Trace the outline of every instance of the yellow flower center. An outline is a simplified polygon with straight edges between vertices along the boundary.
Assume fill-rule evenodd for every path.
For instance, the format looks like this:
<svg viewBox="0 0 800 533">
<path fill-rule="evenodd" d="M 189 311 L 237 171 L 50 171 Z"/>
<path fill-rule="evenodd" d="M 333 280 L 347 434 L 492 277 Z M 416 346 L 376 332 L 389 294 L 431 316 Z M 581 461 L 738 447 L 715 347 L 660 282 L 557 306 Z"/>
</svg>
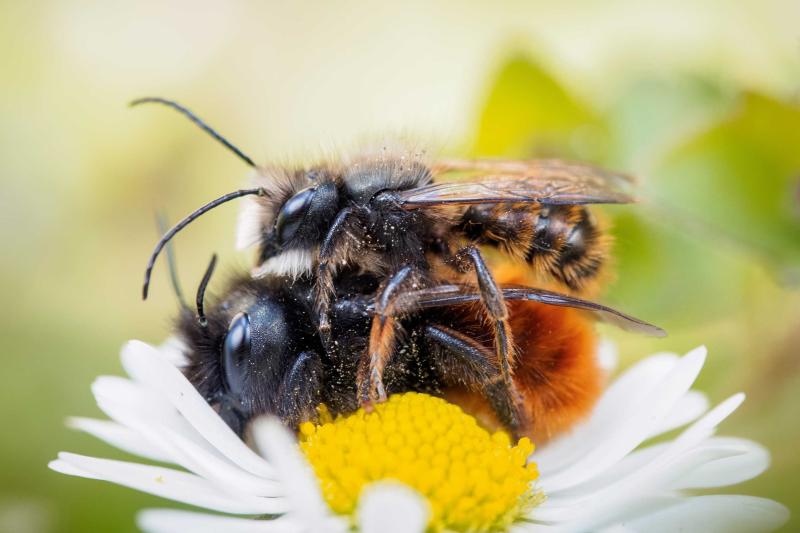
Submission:
<svg viewBox="0 0 800 533">
<path fill-rule="evenodd" d="M 392 395 L 387 402 L 377 405 L 371 414 L 361 409 L 349 416 L 332 419 L 323 405 L 320 409 L 321 419 L 318 425 L 308 422 L 300 426 L 300 446 L 316 472 L 325 500 L 335 512 L 353 517 L 362 490 L 368 483 L 388 479 L 397 480 L 415 489 L 429 501 L 431 516 L 429 530 L 484 531 L 506 529 L 513 521 L 542 500 L 542 494 L 534 489 L 532 483 L 538 476 L 536 464 L 526 462 L 534 447 L 530 440 L 523 437 L 514 447 L 505 432 L 489 433 L 457 406 L 435 397 L 418 393 Z"/>
</svg>

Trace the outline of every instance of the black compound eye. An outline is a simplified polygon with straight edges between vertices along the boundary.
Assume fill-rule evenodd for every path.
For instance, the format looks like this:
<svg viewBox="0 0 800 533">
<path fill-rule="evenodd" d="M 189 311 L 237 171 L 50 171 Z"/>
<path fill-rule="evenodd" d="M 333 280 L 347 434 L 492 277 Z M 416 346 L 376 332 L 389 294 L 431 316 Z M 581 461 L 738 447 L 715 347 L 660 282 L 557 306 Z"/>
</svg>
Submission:
<svg viewBox="0 0 800 533">
<path fill-rule="evenodd" d="M 237 394 L 241 392 L 246 376 L 247 367 L 251 354 L 250 317 L 245 313 L 239 313 L 232 320 L 223 344 L 222 363 L 228 387 L 231 393 Z"/>
<path fill-rule="evenodd" d="M 292 239 L 297 230 L 300 226 L 311 204 L 311 201 L 316 191 L 314 187 L 299 192 L 289 199 L 284 205 L 280 211 L 276 220 L 275 229 L 278 240 L 280 244 L 285 244 Z"/>
</svg>

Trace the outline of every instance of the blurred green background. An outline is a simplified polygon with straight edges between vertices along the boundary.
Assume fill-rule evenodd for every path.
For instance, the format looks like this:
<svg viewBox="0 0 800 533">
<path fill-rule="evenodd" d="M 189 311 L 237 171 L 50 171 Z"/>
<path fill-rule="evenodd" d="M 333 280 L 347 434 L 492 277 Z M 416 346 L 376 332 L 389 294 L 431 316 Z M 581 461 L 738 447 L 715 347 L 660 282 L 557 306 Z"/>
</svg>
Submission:
<svg viewBox="0 0 800 533">
<path fill-rule="evenodd" d="M 650 5 L 638 1 L 466 3 L 452 1 L 372 4 L 364 2 L 135 2 L 4 2 L 0 3 L 0 236 L 2 240 L 0 336 L 3 340 L 0 377 L 0 531 L 133 531 L 135 509 L 171 504 L 107 484 L 57 475 L 45 467 L 60 449 L 114 457 L 122 455 L 63 426 L 68 415 L 98 415 L 88 387 L 97 374 L 121 372 L 116 353 L 127 338 L 157 341 L 167 335 L 175 305 L 162 264 L 157 270 L 153 297 L 145 305 L 139 297 L 143 265 L 156 237 L 154 211 L 163 207 L 174 220 L 206 200 L 238 187 L 248 175 L 242 164 L 174 113 L 159 108 L 126 109 L 126 101 L 143 95 L 171 96 L 190 106 L 259 161 L 288 161 L 349 146 L 374 133 L 403 133 L 430 143 L 434 152 L 449 155 L 558 156 L 597 162 L 641 176 L 643 203 L 609 210 L 615 226 L 618 276 L 603 300 L 666 327 L 671 335 L 664 341 L 607 332 L 619 342 L 623 364 L 657 350 L 684 351 L 704 342 L 711 354 L 699 384 L 716 402 L 741 389 L 750 397 L 722 430 L 764 442 L 773 452 L 773 466 L 764 476 L 730 491 L 768 496 L 791 506 L 795 516 L 785 530 L 800 529 L 800 423 L 800 92 L 800 4 L 795 0 L 679 1 Z M 175 243 L 184 286 L 195 286 L 212 250 L 220 252 L 230 271 L 247 265 L 247 257 L 233 250 L 234 206 L 202 218 Z"/>
</svg>

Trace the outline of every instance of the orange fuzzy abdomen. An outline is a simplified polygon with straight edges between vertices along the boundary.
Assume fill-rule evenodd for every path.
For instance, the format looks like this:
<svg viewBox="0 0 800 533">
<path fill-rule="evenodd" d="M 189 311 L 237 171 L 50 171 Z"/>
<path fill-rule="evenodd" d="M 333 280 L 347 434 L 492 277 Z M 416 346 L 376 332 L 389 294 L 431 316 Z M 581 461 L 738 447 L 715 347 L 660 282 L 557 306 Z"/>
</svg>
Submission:
<svg viewBox="0 0 800 533">
<path fill-rule="evenodd" d="M 509 302 L 511 318 L 511 328 L 514 333 L 517 350 L 514 380 L 524 399 L 524 407 L 531 426 L 527 432 L 537 443 L 547 440 L 570 427 L 587 415 L 599 396 L 604 376 L 596 360 L 596 339 L 592 322 L 575 309 L 544 305 L 531 302 Z"/>
<path fill-rule="evenodd" d="M 597 361 L 597 339 L 593 322 L 585 313 L 572 308 L 547 305 L 529 301 L 508 301 L 509 321 L 516 349 L 514 371 L 514 380 L 523 400 L 525 414 L 529 424 L 524 433 L 537 443 L 542 443 L 563 432 L 588 415 L 600 395 L 605 377 Z M 502 428 L 485 400 L 479 393 L 459 389 L 447 391 L 446 397 L 477 417 L 482 424 L 490 428 Z M 521 281 L 519 272 L 512 268 L 499 270 L 498 282 L 515 284 Z"/>
</svg>

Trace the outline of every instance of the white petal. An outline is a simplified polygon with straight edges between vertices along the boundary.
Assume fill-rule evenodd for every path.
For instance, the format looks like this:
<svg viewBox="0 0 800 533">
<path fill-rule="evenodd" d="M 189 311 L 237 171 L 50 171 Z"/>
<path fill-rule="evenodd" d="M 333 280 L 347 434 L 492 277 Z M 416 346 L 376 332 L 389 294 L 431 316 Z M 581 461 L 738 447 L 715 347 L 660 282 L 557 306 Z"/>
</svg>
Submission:
<svg viewBox="0 0 800 533">
<path fill-rule="evenodd" d="M 697 391 L 688 391 L 673 408 L 669 414 L 653 431 L 647 438 L 651 438 L 683 426 L 693 421 L 707 411 L 709 406 L 709 402 L 705 395 Z"/>
<path fill-rule="evenodd" d="M 740 448 L 741 454 L 707 463 L 690 472 L 673 485 L 673 489 L 696 489 L 729 486 L 754 478 L 766 470 L 770 462 L 769 452 L 763 447 L 749 440 L 729 437 L 716 437 L 708 439 L 702 446 L 707 447 L 716 447 L 720 446 Z"/>
<path fill-rule="evenodd" d="M 60 459 L 56 459 L 48 462 L 48 467 L 52 470 L 63 474 L 90 479 L 99 479 L 97 476 L 70 463 L 63 461 Z"/>
<path fill-rule="evenodd" d="M 116 377 L 101 377 L 94 382 L 93 389 L 99 406 L 108 416 L 131 429 L 162 452 L 161 460 L 175 463 L 193 472 L 239 491 L 259 496 L 282 496 L 282 490 L 273 480 L 261 478 L 244 470 L 219 452 L 191 426 L 183 416 L 157 391 L 147 385 Z"/>
<path fill-rule="evenodd" d="M 602 430 L 611 422 L 616 419 L 620 410 L 626 410 L 630 404 L 632 399 L 647 395 L 650 389 L 665 378 L 674 368 L 681 358 L 672 353 L 660 353 L 648 357 L 634 365 L 617 378 L 603 394 L 592 416 L 592 424 L 597 426 Z"/>
<path fill-rule="evenodd" d="M 537 520 L 552 521 L 574 520 L 583 527 L 595 529 L 630 512 L 631 506 L 641 499 L 646 499 L 666 493 L 666 488 L 674 484 L 693 470 L 708 462 L 722 459 L 740 454 L 740 449 L 723 447 L 709 448 L 698 447 L 674 457 L 666 464 L 656 461 L 651 462 L 628 476 L 609 485 L 596 490 L 576 491 L 549 497 L 545 503 L 532 511 L 531 516 Z"/>
<path fill-rule="evenodd" d="M 324 501 L 312 469 L 303 457 L 294 437 L 277 419 L 270 417 L 263 417 L 254 421 L 252 428 L 253 435 L 256 445 L 275 467 L 285 493 L 291 504 L 292 508 L 301 510 L 303 522 L 308 525 L 312 531 L 320 529 L 324 523 L 329 522 L 328 508 Z"/>
<path fill-rule="evenodd" d="M 595 490 L 569 496 L 565 494 L 551 498 L 531 514 L 537 519 L 547 521 L 569 521 L 570 528 L 584 530 L 596 530 L 613 522 L 639 516 L 641 504 L 648 505 L 662 496 L 668 494 L 672 487 L 681 486 L 684 480 L 710 463 L 730 461 L 747 453 L 738 442 L 721 439 L 715 445 L 708 442 L 687 451 L 671 442 L 664 447 L 664 452 L 643 467 L 624 478 L 604 487 L 594 487 Z"/>
<path fill-rule="evenodd" d="M 100 408 L 112 418 L 132 429 L 163 452 L 168 460 L 204 477 L 240 491 L 259 496 L 282 496 L 282 490 L 274 480 L 261 478 L 246 471 L 223 455 L 195 431 L 172 405 L 165 402 L 157 403 L 160 395 L 136 383 L 125 380 L 115 382 L 106 380 L 95 384 L 95 392 Z M 117 401 L 122 395 L 118 393 L 125 388 L 125 402 L 121 404 Z M 115 388 L 110 391 L 106 390 L 109 385 Z"/>
<path fill-rule="evenodd" d="M 157 416 L 160 421 L 173 421 L 178 413 L 167 400 L 157 391 L 150 387 L 119 376 L 100 376 L 92 383 L 91 390 L 99 405 L 104 399 L 117 404 L 122 405 L 143 413 L 148 413 L 152 416 Z"/>
<path fill-rule="evenodd" d="M 696 391 L 688 391 L 673 408 L 671 412 L 647 437 L 649 439 L 682 426 L 693 421 L 708 410 L 708 401 L 704 394 Z M 543 476 L 552 475 L 564 466 L 563 464 L 552 464 L 553 460 L 561 460 L 568 455 L 558 448 L 563 444 L 567 446 L 573 446 L 573 453 L 568 456 L 574 460 L 589 449 L 602 430 L 598 427 L 593 435 L 581 435 L 581 440 L 573 444 L 558 442 L 554 442 L 546 446 L 541 453 L 537 451 L 532 459 L 537 461 Z M 574 453 L 577 446 L 584 448 L 578 453 Z M 659 364 L 669 360 L 667 359 L 660 359 Z M 607 431 L 615 431 L 612 427 Z M 555 449 L 555 453 L 547 453 Z M 673 360 L 677 363 L 677 357 Z"/>
<path fill-rule="evenodd" d="M 359 500 L 358 521 L 362 533 L 402 533 L 425 532 L 430 513 L 426 500 L 410 487 L 399 483 L 389 482 L 379 482 L 365 488 Z"/>
<path fill-rule="evenodd" d="M 525 521 L 520 521 L 511 525 L 510 533 L 542 533 L 559 532 L 564 530 L 559 529 L 558 526 L 538 523 Z"/>
<path fill-rule="evenodd" d="M 734 411 L 743 401 L 745 395 L 737 394 L 723 402 L 683 431 L 677 438 L 671 441 L 639 450 L 628 456 L 603 475 L 581 486 L 577 491 L 585 493 L 593 488 L 597 491 L 605 479 L 619 480 L 626 476 L 625 472 L 634 472 L 630 477 L 640 476 L 646 473 L 665 468 L 670 465 L 689 450 L 696 452 L 699 450 L 722 451 L 723 455 L 719 459 L 737 456 L 747 455 L 752 449 L 734 440 L 710 439 L 717 425 Z M 738 459 L 734 464 L 723 460 L 722 465 L 737 464 L 744 459 Z M 624 463 L 635 463 L 636 467 Z M 698 469 L 690 471 L 696 473 Z"/>
<path fill-rule="evenodd" d="M 170 402 L 203 437 L 224 455 L 246 471 L 258 476 L 266 478 L 274 478 L 274 469 L 247 446 L 225 423 L 178 369 L 165 360 L 154 348 L 140 341 L 129 341 L 122 350 L 122 363 L 129 375 L 137 381 L 144 383 L 161 392 Z"/>
<path fill-rule="evenodd" d="M 111 418 L 123 425 L 136 430 L 143 425 L 165 426 L 191 440 L 212 450 L 213 446 L 197 432 L 194 428 L 161 393 L 149 386 L 126 379 L 114 376 L 100 376 L 92 385 L 92 389 L 100 409 Z M 159 439 L 159 445 L 163 444 L 163 439 Z"/>
<path fill-rule="evenodd" d="M 85 432 L 119 449 L 138 456 L 160 462 L 172 462 L 171 456 L 133 430 L 115 422 L 104 420 L 76 417 L 67 420 L 68 426 Z"/>
<path fill-rule="evenodd" d="M 187 347 L 184 341 L 178 337 L 173 335 L 167 338 L 163 343 L 158 346 L 158 349 L 162 356 L 175 366 L 181 368 L 187 364 L 186 351 L 187 353 Z"/>
<path fill-rule="evenodd" d="M 601 369 L 608 374 L 612 373 L 617 368 L 619 359 L 618 348 L 615 342 L 607 338 L 601 338 L 597 346 L 596 353 L 597 362 Z"/>
<path fill-rule="evenodd" d="M 287 511 L 286 500 L 278 498 L 260 498 L 245 494 L 227 493 L 217 485 L 195 475 L 166 468 L 106 459 L 101 459 L 61 452 L 58 460 L 50 463 L 51 468 L 60 472 L 78 476 L 104 480 L 162 497 L 212 510 L 237 514 L 277 514 Z"/>
<path fill-rule="evenodd" d="M 596 526 L 600 516 L 606 519 L 617 519 L 616 513 L 623 509 L 626 501 L 671 489 L 705 465 L 714 461 L 723 461 L 723 465 L 733 464 L 724 461 L 737 456 L 747 455 L 750 449 L 734 439 L 703 442 L 720 422 L 741 404 L 744 395 L 739 394 L 729 398 L 697 421 L 674 440 L 655 447 L 658 453 L 645 449 L 633 455 L 634 469 L 623 461 L 600 476 L 567 490 L 550 492 L 546 503 L 534 512 L 535 518 L 543 520 L 564 520 L 568 518 L 593 519 Z"/>
<path fill-rule="evenodd" d="M 161 427 L 153 428 L 153 435 L 157 434 L 164 438 L 166 442 L 174 451 L 174 455 L 180 459 L 178 464 L 208 479 L 213 480 L 226 487 L 257 496 L 273 497 L 283 495 L 284 491 L 280 484 L 273 480 L 264 479 L 253 475 L 243 470 L 215 451 L 199 445 L 167 427 Z"/>
<path fill-rule="evenodd" d="M 205 444 L 209 449 L 213 449 L 212 445 L 198 433 L 167 399 L 164 395 L 146 384 L 115 376 L 100 376 L 92 385 L 92 390 L 98 405 L 102 411 L 112 419 L 127 427 L 137 430 L 142 424 L 167 426 L 176 431 L 200 444 Z M 157 445 L 161 446 L 164 443 L 158 442 Z"/>
<path fill-rule="evenodd" d="M 270 520 L 233 517 L 166 509 L 146 509 L 137 514 L 137 524 L 139 528 L 148 533 L 268 533 L 276 532 L 287 533 L 300 533 L 304 530 L 297 521 L 285 516 Z"/>
<path fill-rule="evenodd" d="M 640 518 L 626 522 L 624 526 L 627 531 L 638 531 L 650 533 L 669 533 L 677 531 L 702 531 L 710 533 L 742 533 L 770 531 L 777 529 L 789 519 L 789 510 L 779 503 L 766 499 L 747 496 L 731 495 L 694 496 L 660 511 L 645 515 Z"/>
<path fill-rule="evenodd" d="M 622 420 L 625 413 L 631 410 L 636 403 L 641 402 L 657 383 L 662 380 L 672 370 L 679 360 L 675 354 L 656 354 L 645 359 L 634 365 L 613 382 L 601 397 L 588 421 L 575 427 L 572 432 L 539 448 L 534 456 L 543 477 L 559 470 L 583 455 L 596 443 L 597 437 L 614 428 Z"/>
<path fill-rule="evenodd" d="M 547 501 L 532 511 L 528 518 L 532 520 L 556 527 L 556 531 L 597 531 L 612 524 L 615 520 L 619 520 L 623 517 L 634 517 L 643 516 L 664 509 L 681 501 L 681 497 L 671 494 L 639 494 L 626 500 L 623 507 L 616 505 L 612 508 L 607 508 L 601 505 L 594 506 L 590 509 L 581 507 L 569 508 L 549 509 Z"/>
<path fill-rule="evenodd" d="M 705 360 L 705 348 L 700 348 L 689 353 L 678 361 L 666 377 L 650 389 L 649 397 L 638 402 L 632 399 L 627 400 L 630 407 L 620 414 L 621 422 L 615 425 L 610 422 L 603 435 L 598 434 L 592 442 L 586 444 L 588 451 L 560 471 L 549 475 L 542 474 L 540 485 L 546 494 L 572 487 L 586 480 L 601 474 L 642 443 L 686 392 L 696 378 Z M 539 458 L 540 464 L 545 465 L 544 459 Z"/>
<path fill-rule="evenodd" d="M 698 442 L 704 438 L 711 435 L 715 430 L 717 425 L 720 423 L 732 413 L 741 405 L 745 398 L 744 393 L 738 393 L 725 400 L 681 433 L 673 442 L 672 446 L 677 447 L 686 448 Z"/>
<path fill-rule="evenodd" d="M 769 454 L 763 447 L 749 440 L 727 437 L 711 437 L 698 446 L 715 449 L 721 448 L 738 450 L 736 454 L 703 464 L 668 486 L 668 490 L 694 489 L 720 487 L 731 485 L 756 477 L 766 469 L 769 463 Z M 627 456 L 615 466 L 602 475 L 568 492 L 562 491 L 559 497 L 605 490 L 605 488 L 625 478 L 654 461 L 656 457 L 665 453 L 670 443 L 664 442 L 637 450 Z"/>
<path fill-rule="evenodd" d="M 550 506 L 557 505 L 562 506 L 579 502 L 581 497 L 604 491 L 608 487 L 613 485 L 645 468 L 667 449 L 668 443 L 662 443 L 634 451 L 602 474 L 575 487 L 549 495 L 546 504 Z"/>
</svg>

